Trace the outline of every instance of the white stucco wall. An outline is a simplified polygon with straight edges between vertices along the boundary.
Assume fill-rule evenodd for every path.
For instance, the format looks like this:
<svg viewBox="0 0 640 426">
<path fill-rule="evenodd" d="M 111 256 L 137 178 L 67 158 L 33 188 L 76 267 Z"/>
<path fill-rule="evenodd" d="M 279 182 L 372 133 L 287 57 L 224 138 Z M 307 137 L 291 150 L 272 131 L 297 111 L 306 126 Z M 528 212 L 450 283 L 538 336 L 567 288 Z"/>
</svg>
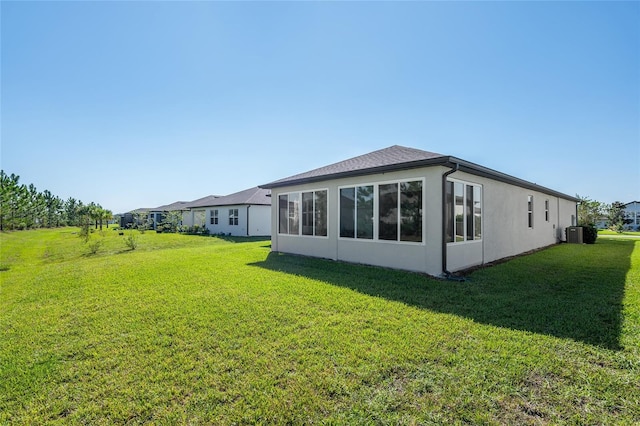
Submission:
<svg viewBox="0 0 640 426">
<path fill-rule="evenodd" d="M 440 166 L 332 180 L 316 183 L 272 189 L 271 223 L 272 250 L 357 263 L 368 264 L 440 275 L 442 271 L 442 175 L 450 169 Z M 575 203 L 546 194 L 458 171 L 450 175 L 451 178 L 474 184 L 482 185 L 482 240 L 447 244 L 447 270 L 456 271 L 554 244 L 564 239 L 564 228 L 571 225 L 572 215 L 575 215 Z M 423 243 L 417 243 L 339 238 L 339 187 L 353 186 L 407 180 L 424 179 L 423 228 Z M 328 189 L 328 236 L 324 237 L 278 234 L 278 195 L 284 193 Z M 534 228 L 528 228 L 527 195 L 534 195 Z M 549 221 L 545 220 L 545 200 L 549 200 Z"/>
<path fill-rule="evenodd" d="M 205 225 L 211 234 L 229 234 L 233 236 L 269 236 L 271 233 L 271 207 L 262 205 L 230 205 L 228 206 L 213 206 L 204 208 Z M 229 209 L 238 209 L 238 225 L 229 225 Z M 218 210 L 218 224 L 211 224 L 211 218 L 212 210 Z"/>
<path fill-rule="evenodd" d="M 361 263 L 428 273 L 435 275 L 440 274 L 441 208 L 441 173 L 448 169 L 440 167 L 427 168 L 356 177 L 333 180 L 319 183 L 272 189 L 271 233 L 272 237 L 272 250 L 357 263 Z M 367 184 L 424 179 L 423 222 L 423 243 L 378 241 L 344 238 L 339 238 L 339 187 L 354 186 Z M 327 237 L 278 234 L 278 195 L 291 192 L 318 190 L 327 189 L 328 226 Z"/>
<path fill-rule="evenodd" d="M 490 262 L 554 244 L 566 240 L 564 229 L 572 224 L 572 214 L 575 218 L 575 202 L 553 196 L 548 194 L 461 172 L 456 172 L 450 177 L 483 185 L 483 240 L 463 243 L 451 243 L 447 245 L 448 270 L 454 271 Z M 533 228 L 528 227 L 528 195 L 533 196 Z M 549 221 L 545 220 L 545 200 L 549 200 Z"/>
</svg>

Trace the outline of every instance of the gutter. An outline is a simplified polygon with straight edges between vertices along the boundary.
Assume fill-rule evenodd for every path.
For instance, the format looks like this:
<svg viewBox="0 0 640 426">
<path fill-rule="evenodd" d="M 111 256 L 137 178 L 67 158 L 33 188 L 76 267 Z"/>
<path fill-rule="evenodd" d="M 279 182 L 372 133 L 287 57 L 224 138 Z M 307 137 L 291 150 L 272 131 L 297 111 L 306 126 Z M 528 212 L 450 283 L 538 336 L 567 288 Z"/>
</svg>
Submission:
<svg viewBox="0 0 640 426">
<path fill-rule="evenodd" d="M 249 210 L 251 206 L 252 205 L 247 205 L 247 220 L 246 225 L 247 223 L 246 230 L 247 236 L 250 236 L 249 227 Z"/>
<path fill-rule="evenodd" d="M 448 278 L 452 276 L 452 274 L 447 268 L 447 252 L 446 229 L 446 187 L 447 177 L 452 174 L 459 170 L 460 164 L 456 162 L 455 167 L 448 171 L 442 174 L 442 180 L 442 242 L 442 274 Z"/>
</svg>

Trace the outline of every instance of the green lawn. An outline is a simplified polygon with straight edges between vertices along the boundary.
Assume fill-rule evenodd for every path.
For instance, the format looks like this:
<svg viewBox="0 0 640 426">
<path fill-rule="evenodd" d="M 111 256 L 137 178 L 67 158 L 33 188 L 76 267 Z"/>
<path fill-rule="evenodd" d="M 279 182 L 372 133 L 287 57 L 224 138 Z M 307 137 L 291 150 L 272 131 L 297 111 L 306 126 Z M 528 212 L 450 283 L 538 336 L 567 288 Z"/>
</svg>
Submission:
<svg viewBox="0 0 640 426">
<path fill-rule="evenodd" d="M 633 236 L 640 237 L 640 232 L 636 231 L 627 231 L 619 232 L 613 231 L 606 229 L 600 229 L 602 230 L 598 230 L 598 236 L 615 236 L 620 235 Z"/>
<path fill-rule="evenodd" d="M 129 252 L 117 232 L 106 230 L 98 253 L 92 256 L 72 229 L 61 229 L 1 234 L 0 347 L 0 423 L 32 424 L 53 423 L 111 424 L 163 423 L 216 424 L 294 423 L 371 424 L 487 423 L 492 424 L 636 424 L 640 422 L 640 241 L 600 237 L 595 245 L 561 245 L 470 274 L 466 283 L 440 281 L 417 274 L 270 253 L 268 241 L 147 233 L 139 236 L 139 248 Z"/>
</svg>

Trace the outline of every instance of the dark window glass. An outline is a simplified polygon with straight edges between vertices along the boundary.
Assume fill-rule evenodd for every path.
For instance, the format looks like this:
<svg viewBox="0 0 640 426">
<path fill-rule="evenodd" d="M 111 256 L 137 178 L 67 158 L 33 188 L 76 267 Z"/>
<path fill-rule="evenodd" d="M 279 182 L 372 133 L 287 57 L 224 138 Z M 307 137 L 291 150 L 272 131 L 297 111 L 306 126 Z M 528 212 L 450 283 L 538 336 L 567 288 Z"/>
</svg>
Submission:
<svg viewBox="0 0 640 426">
<path fill-rule="evenodd" d="M 545 200 L 545 221 L 549 222 L 549 200 Z"/>
<path fill-rule="evenodd" d="M 313 192 L 303 192 L 302 195 L 302 235 L 314 235 L 314 222 L 313 199 Z"/>
<path fill-rule="evenodd" d="M 355 238 L 355 188 L 342 188 L 340 191 L 340 237 Z"/>
<path fill-rule="evenodd" d="M 473 199 L 474 203 L 474 239 L 478 240 L 482 238 L 482 194 L 481 189 L 478 185 L 473 187 L 474 193 Z"/>
<path fill-rule="evenodd" d="M 469 185 L 466 185 L 466 199 L 465 206 L 466 228 L 466 240 L 470 241 L 474 239 L 474 230 L 473 201 L 473 186 Z"/>
<path fill-rule="evenodd" d="M 357 188 L 357 238 L 368 239 L 373 239 L 373 210 L 374 186 L 362 186 Z"/>
<path fill-rule="evenodd" d="M 446 219 L 445 228 L 446 238 L 446 242 L 454 242 L 454 197 L 453 193 L 454 189 L 454 185 L 453 182 L 447 181 L 445 185 L 445 215 Z"/>
<path fill-rule="evenodd" d="M 299 199 L 300 197 L 298 193 L 290 193 L 289 196 L 289 234 L 299 235 Z"/>
<path fill-rule="evenodd" d="M 315 191 L 315 236 L 327 236 L 327 190 L 321 191 Z"/>
<path fill-rule="evenodd" d="M 528 196 L 528 227 L 531 228 L 533 227 L 533 196 Z"/>
<path fill-rule="evenodd" d="M 279 230 L 278 228 L 279 233 L 285 234 L 288 233 L 288 195 L 279 195 L 278 199 L 279 201 Z"/>
<path fill-rule="evenodd" d="M 229 209 L 229 225 L 238 225 L 238 209 Z"/>
<path fill-rule="evenodd" d="M 384 240 L 398 240 L 398 184 L 395 183 L 391 184 L 379 185 L 379 239 Z"/>
<path fill-rule="evenodd" d="M 456 242 L 464 241 L 464 184 L 456 182 L 454 184 L 455 210 L 455 238 Z"/>
<path fill-rule="evenodd" d="M 422 242 L 422 181 L 414 181 L 412 182 L 404 182 L 400 184 L 401 206 L 401 241 L 407 241 Z"/>
</svg>

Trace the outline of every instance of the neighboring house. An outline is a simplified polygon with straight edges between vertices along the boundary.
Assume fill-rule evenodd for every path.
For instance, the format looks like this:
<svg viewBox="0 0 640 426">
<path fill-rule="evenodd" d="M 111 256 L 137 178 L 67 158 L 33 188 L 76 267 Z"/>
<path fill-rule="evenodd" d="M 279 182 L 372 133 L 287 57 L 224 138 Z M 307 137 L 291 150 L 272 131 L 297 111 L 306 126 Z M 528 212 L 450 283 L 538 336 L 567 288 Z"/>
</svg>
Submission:
<svg viewBox="0 0 640 426">
<path fill-rule="evenodd" d="M 565 228 L 576 223 L 576 198 L 458 158 L 395 145 L 391 147 L 276 181 L 260 186 L 272 190 L 272 250 L 350 262 L 382 266 L 439 275 L 468 268 L 554 244 L 565 239 Z"/>
<path fill-rule="evenodd" d="M 624 225 L 624 229 L 636 231 L 640 230 L 640 201 L 633 201 L 625 204 L 625 218 L 630 222 Z"/>
<path fill-rule="evenodd" d="M 204 217 L 204 224 L 212 234 L 223 234 L 235 236 L 271 236 L 271 202 L 270 191 L 256 187 L 225 196 L 219 197 L 210 196 L 187 204 L 197 221 L 200 217 Z"/>
<path fill-rule="evenodd" d="M 187 209 L 183 213 L 183 225 L 189 227 L 198 226 L 203 228 L 206 224 L 206 210 L 203 206 L 211 205 L 215 199 L 221 198 L 220 196 L 214 195 L 211 195 L 192 201 L 186 204 Z"/>
<path fill-rule="evenodd" d="M 140 208 L 129 212 L 120 214 L 120 228 L 129 228 L 136 227 L 143 224 L 147 222 L 150 209 L 146 208 Z"/>
<path fill-rule="evenodd" d="M 161 224 L 164 220 L 166 213 L 178 211 L 179 212 L 183 212 L 188 210 L 187 206 L 188 202 L 178 201 L 173 203 L 165 205 L 150 209 L 148 209 L 146 218 L 148 224 L 150 228 L 156 230 L 159 224 Z"/>
</svg>

